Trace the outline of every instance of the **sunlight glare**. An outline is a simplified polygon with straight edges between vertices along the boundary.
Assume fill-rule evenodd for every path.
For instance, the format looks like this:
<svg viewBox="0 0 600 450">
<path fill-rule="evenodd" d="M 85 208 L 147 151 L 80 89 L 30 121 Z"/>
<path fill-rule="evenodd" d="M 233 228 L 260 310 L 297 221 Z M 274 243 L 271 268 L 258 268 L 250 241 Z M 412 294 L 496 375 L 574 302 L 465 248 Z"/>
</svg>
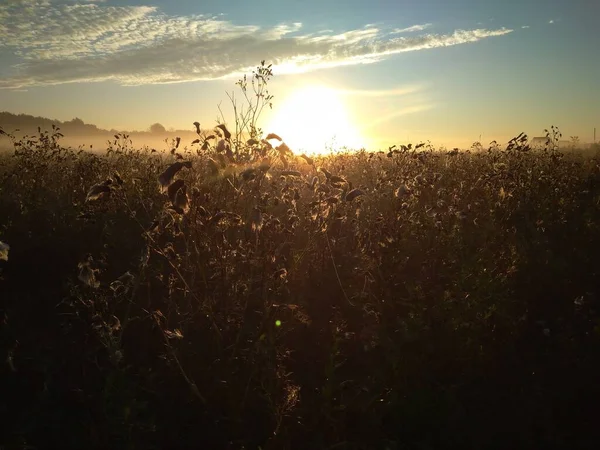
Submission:
<svg viewBox="0 0 600 450">
<path fill-rule="evenodd" d="M 296 90 L 285 100 L 265 131 L 277 133 L 295 153 L 319 154 L 328 152 L 329 149 L 338 150 L 343 147 L 353 150 L 358 150 L 366 146 L 358 128 L 351 120 L 348 115 L 348 109 L 336 91 L 325 86 L 313 85 Z"/>
</svg>

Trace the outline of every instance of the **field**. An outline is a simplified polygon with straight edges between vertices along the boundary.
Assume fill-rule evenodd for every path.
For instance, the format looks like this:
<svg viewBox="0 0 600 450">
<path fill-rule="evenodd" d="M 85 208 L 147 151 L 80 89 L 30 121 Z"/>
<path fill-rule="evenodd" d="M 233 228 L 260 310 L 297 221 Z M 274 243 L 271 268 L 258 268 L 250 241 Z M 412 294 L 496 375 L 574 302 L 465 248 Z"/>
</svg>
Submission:
<svg viewBox="0 0 600 450">
<path fill-rule="evenodd" d="M 519 138 L 507 150 L 494 147 L 462 152 L 407 146 L 378 153 L 360 152 L 310 158 L 290 154 L 286 148 L 251 142 L 254 150 L 228 158 L 211 146 L 203 150 L 177 142 L 165 153 L 134 149 L 125 135 L 117 136 L 105 155 L 62 148 L 57 130 L 18 143 L 0 162 L 0 271 L 2 432 L 0 444 L 4 449 L 83 448 L 164 449 L 168 448 L 281 449 L 595 448 L 600 436 L 597 420 L 600 395 L 600 164 L 594 153 L 528 150 Z"/>
</svg>

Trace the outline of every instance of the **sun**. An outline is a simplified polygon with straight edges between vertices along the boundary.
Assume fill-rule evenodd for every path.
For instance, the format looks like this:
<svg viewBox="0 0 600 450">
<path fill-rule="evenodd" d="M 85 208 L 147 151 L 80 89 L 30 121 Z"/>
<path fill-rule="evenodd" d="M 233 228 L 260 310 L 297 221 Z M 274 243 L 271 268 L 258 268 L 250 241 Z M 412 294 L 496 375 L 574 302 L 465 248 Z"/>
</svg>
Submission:
<svg viewBox="0 0 600 450">
<path fill-rule="evenodd" d="M 265 131 L 277 133 L 295 153 L 321 154 L 327 152 L 331 149 L 337 150 L 343 147 L 354 150 L 365 147 L 365 139 L 361 136 L 359 128 L 349 118 L 348 109 L 339 94 L 334 89 L 320 85 L 310 85 L 296 90 L 286 99 L 278 110 Z"/>
</svg>

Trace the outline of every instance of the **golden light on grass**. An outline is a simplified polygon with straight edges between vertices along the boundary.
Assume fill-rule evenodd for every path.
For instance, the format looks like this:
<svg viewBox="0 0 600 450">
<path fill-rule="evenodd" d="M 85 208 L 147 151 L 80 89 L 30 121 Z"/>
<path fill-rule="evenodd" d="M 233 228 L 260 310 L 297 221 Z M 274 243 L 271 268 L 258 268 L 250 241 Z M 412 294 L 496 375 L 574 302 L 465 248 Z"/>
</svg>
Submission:
<svg viewBox="0 0 600 450">
<path fill-rule="evenodd" d="M 296 154 L 304 153 L 313 154 L 327 153 L 329 146 L 336 150 L 345 147 L 349 149 L 356 150 L 366 146 L 366 140 L 360 133 L 358 125 L 353 123 L 346 105 L 335 89 L 320 85 L 308 85 L 293 92 L 282 104 L 264 131 L 277 133 Z"/>
</svg>

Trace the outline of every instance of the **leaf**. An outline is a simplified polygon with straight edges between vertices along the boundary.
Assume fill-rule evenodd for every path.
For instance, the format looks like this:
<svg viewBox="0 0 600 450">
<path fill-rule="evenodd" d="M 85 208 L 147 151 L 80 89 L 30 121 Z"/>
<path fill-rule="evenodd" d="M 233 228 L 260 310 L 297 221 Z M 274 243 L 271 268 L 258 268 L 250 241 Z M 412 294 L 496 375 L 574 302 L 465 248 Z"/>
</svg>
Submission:
<svg viewBox="0 0 600 450">
<path fill-rule="evenodd" d="M 241 221 L 241 217 L 237 214 L 231 212 L 225 211 L 219 211 L 216 213 L 210 218 L 209 223 L 211 224 L 215 224 L 220 222 L 221 220 L 226 219 L 233 221 L 231 222 L 240 223 Z"/>
<path fill-rule="evenodd" d="M 211 175 L 216 175 L 219 173 L 220 167 L 218 163 L 214 159 L 210 158 L 209 157 L 208 163 L 209 171 Z"/>
<path fill-rule="evenodd" d="M 344 178 L 339 176 L 333 175 L 332 175 L 329 177 L 329 181 L 333 183 L 347 183 L 347 180 Z"/>
<path fill-rule="evenodd" d="M 273 278 L 278 279 L 284 279 L 287 277 L 288 273 L 286 269 L 284 268 L 282 268 L 278 270 L 273 274 Z"/>
<path fill-rule="evenodd" d="M 216 128 L 221 129 L 226 140 L 228 140 L 231 138 L 231 134 L 224 124 L 220 124 L 215 127 Z"/>
<path fill-rule="evenodd" d="M 411 192 L 409 188 L 405 185 L 404 184 L 400 186 L 394 191 L 394 196 L 397 198 L 401 198 L 406 195 L 409 195 Z"/>
<path fill-rule="evenodd" d="M 0 260 L 3 260 L 8 261 L 8 255 L 10 248 L 11 247 L 7 244 L 1 241 L 0 242 Z"/>
<path fill-rule="evenodd" d="M 276 148 L 280 153 L 282 156 L 287 154 L 289 155 L 293 155 L 293 153 L 291 149 L 284 143 L 283 143 L 276 147 Z"/>
<path fill-rule="evenodd" d="M 174 202 L 173 203 L 174 208 L 179 214 L 183 214 L 189 212 L 189 199 L 187 195 L 187 186 L 183 185 L 176 193 Z"/>
<path fill-rule="evenodd" d="M 164 330 L 164 333 L 167 338 L 172 339 L 183 339 L 183 337 L 184 337 L 182 333 L 179 329 L 175 329 L 172 331 L 168 330 Z"/>
<path fill-rule="evenodd" d="M 251 228 L 253 232 L 260 232 L 262 228 L 263 224 L 263 218 L 262 213 L 259 208 L 255 207 L 254 207 L 251 214 L 250 220 Z"/>
<path fill-rule="evenodd" d="M 314 165 L 314 160 L 306 155 L 307 154 L 303 154 L 299 156 L 304 159 L 309 165 Z"/>
<path fill-rule="evenodd" d="M 266 139 L 262 139 L 261 142 L 263 144 L 263 148 L 267 149 L 268 150 L 272 149 L 273 147 L 270 142 L 269 143 Z"/>
<path fill-rule="evenodd" d="M 266 138 L 266 140 L 273 139 L 275 139 L 281 142 L 283 142 L 282 138 L 276 134 L 274 133 L 269 133 Z"/>
<path fill-rule="evenodd" d="M 167 194 L 172 203 L 175 203 L 175 198 L 178 191 L 185 185 L 185 181 L 181 179 L 179 179 L 175 181 L 170 185 L 169 186 L 167 190 Z"/>
<path fill-rule="evenodd" d="M 330 179 L 332 175 L 331 174 L 327 169 L 320 167 L 319 166 L 318 171 L 319 171 L 323 173 L 326 177 L 328 179 Z"/>
<path fill-rule="evenodd" d="M 115 171 L 113 175 L 117 183 L 117 184 L 122 185 L 124 184 L 124 182 L 122 178 L 119 173 L 120 172 Z"/>
<path fill-rule="evenodd" d="M 256 176 L 256 169 L 252 168 L 248 168 L 239 173 L 240 175 L 244 181 L 249 181 L 255 178 Z"/>
<path fill-rule="evenodd" d="M 267 172 L 270 168 L 271 166 L 271 162 L 269 158 L 263 158 L 263 159 L 257 169 L 263 172 Z"/>
<path fill-rule="evenodd" d="M 108 179 L 101 183 L 92 186 L 88 192 L 86 198 L 85 202 L 94 201 L 103 198 L 111 194 L 111 187 L 112 181 L 109 177 Z"/>
<path fill-rule="evenodd" d="M 100 284 L 96 279 L 96 274 L 100 271 L 97 269 L 92 269 L 89 261 L 84 262 L 80 262 L 78 265 L 79 272 L 78 277 L 79 280 L 90 287 L 94 288 L 98 288 Z"/>
<path fill-rule="evenodd" d="M 346 194 L 345 200 L 349 202 L 355 199 L 360 196 L 364 195 L 366 193 L 360 189 L 356 188 L 354 189 L 353 189 Z"/>
<path fill-rule="evenodd" d="M 190 161 L 177 161 L 168 167 L 163 173 L 159 175 L 159 181 L 163 189 L 167 188 L 171 183 L 174 177 L 181 169 L 185 167 L 187 168 L 191 168 L 192 164 Z"/>
<path fill-rule="evenodd" d="M 281 172 L 282 177 L 283 176 L 291 176 L 300 177 L 301 175 L 302 174 L 298 171 L 290 170 L 285 170 Z"/>
<path fill-rule="evenodd" d="M 226 151 L 229 149 L 230 149 L 229 144 L 226 139 L 222 139 L 218 141 L 216 149 L 217 152 L 221 152 Z"/>
</svg>

